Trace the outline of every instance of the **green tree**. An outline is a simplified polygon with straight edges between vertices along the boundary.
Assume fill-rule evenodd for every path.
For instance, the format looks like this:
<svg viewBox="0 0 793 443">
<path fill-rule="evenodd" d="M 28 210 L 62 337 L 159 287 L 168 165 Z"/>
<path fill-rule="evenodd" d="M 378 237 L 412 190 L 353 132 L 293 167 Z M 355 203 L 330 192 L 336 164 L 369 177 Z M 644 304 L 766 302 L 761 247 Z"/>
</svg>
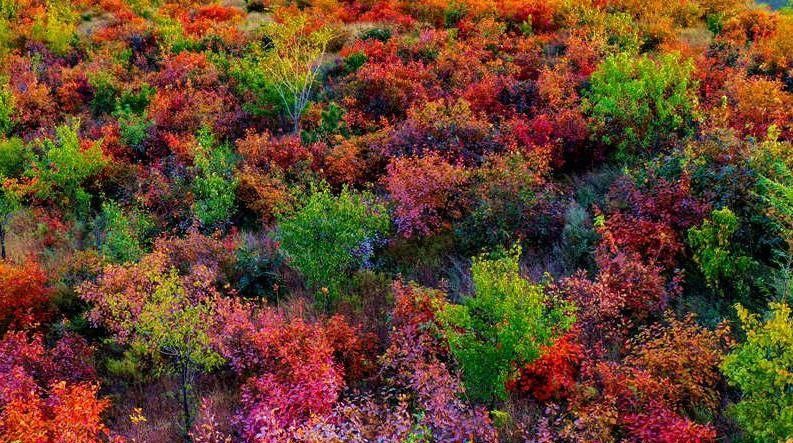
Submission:
<svg viewBox="0 0 793 443">
<path fill-rule="evenodd" d="M 439 317 L 449 343 L 450 350 L 461 368 L 468 394 L 477 399 L 485 401 L 505 400 L 507 395 L 505 385 L 515 367 L 532 361 L 540 356 L 540 347 L 551 342 L 554 337 L 568 329 L 575 319 L 567 305 L 550 303 L 542 285 L 532 283 L 520 276 L 519 267 L 520 248 L 516 246 L 508 252 L 491 256 L 482 255 L 473 259 L 472 272 L 475 295 L 464 299 L 461 305 L 448 304 Z"/>
<path fill-rule="evenodd" d="M 323 188 L 313 191 L 305 206 L 292 216 L 280 220 L 278 235 L 283 249 L 293 265 L 301 272 L 310 286 L 321 294 L 321 301 L 327 309 L 332 299 L 339 295 L 341 285 L 347 278 L 347 271 L 359 267 L 365 259 L 365 250 L 372 240 L 388 231 L 390 223 L 386 209 L 381 205 L 374 202 L 374 197 L 367 193 L 360 194 L 344 189 L 338 197 L 331 194 L 328 189 Z"/>
<path fill-rule="evenodd" d="M 22 194 L 15 180 L 22 176 L 31 159 L 31 154 L 24 142 L 20 138 L 0 139 L 0 258 L 5 259 L 7 255 L 6 248 L 7 225 L 11 218 L 21 207 Z"/>
<path fill-rule="evenodd" d="M 746 340 L 724 358 L 722 369 L 730 385 L 740 388 L 742 393 L 741 400 L 728 409 L 741 427 L 754 442 L 782 442 L 793 436 L 793 323 L 790 306 L 783 303 L 771 303 L 769 317 L 762 323 L 756 314 L 750 314 L 743 306 L 737 305 L 738 314 L 746 334 Z"/>
<path fill-rule="evenodd" d="M 102 233 L 97 233 L 98 248 L 104 256 L 113 262 L 118 263 L 131 262 L 139 259 L 144 252 L 139 240 L 138 228 L 117 203 L 111 201 L 103 203 L 102 210 L 95 223 Z"/>
<path fill-rule="evenodd" d="M 0 81 L 0 137 L 9 133 L 13 127 L 13 119 L 12 119 L 14 110 L 13 97 L 6 81 Z"/>
<path fill-rule="evenodd" d="M 595 132 L 603 143 L 614 146 L 618 149 L 618 155 L 625 160 L 634 154 L 658 148 L 673 136 L 685 136 L 691 133 L 697 104 L 694 81 L 690 79 L 693 68 L 691 62 L 673 54 L 664 54 L 654 60 L 646 55 L 636 56 L 629 53 L 621 53 L 605 59 L 591 77 L 591 84 L 582 102 L 583 109 L 591 117 Z"/>
<path fill-rule="evenodd" d="M 280 22 L 266 23 L 262 28 L 265 38 L 263 43 L 252 48 L 254 57 L 257 61 L 258 67 L 272 82 L 267 85 L 265 91 L 274 92 L 290 119 L 295 133 L 299 132 L 301 116 L 309 101 L 312 89 L 319 75 L 322 59 L 326 52 L 329 44 L 336 34 L 334 27 L 325 25 L 313 30 L 307 14 L 294 14 Z"/>
<path fill-rule="evenodd" d="M 223 226 L 229 222 L 234 210 L 236 190 L 238 182 L 233 173 L 235 162 L 233 151 L 227 144 L 216 145 L 214 138 L 208 130 L 202 130 L 198 137 L 199 143 L 199 148 L 194 159 L 194 164 L 197 170 L 193 183 L 193 192 L 195 196 L 193 211 L 203 228 L 212 229 Z"/>
<path fill-rule="evenodd" d="M 34 190 L 39 198 L 54 198 L 65 208 L 74 208 L 78 214 L 84 214 L 87 210 L 91 197 L 83 187 L 84 182 L 90 177 L 95 175 L 105 166 L 106 162 L 99 143 L 93 143 L 85 149 L 82 148 L 78 134 L 79 123 L 57 127 L 55 140 L 46 139 L 41 144 L 41 155 L 33 162 L 32 166 L 27 172 L 28 176 L 35 180 Z"/>
<path fill-rule="evenodd" d="M 709 219 L 705 220 L 701 226 L 689 229 L 687 237 L 689 245 L 693 252 L 693 258 L 705 278 L 707 285 L 719 293 L 724 294 L 726 289 L 731 288 L 740 296 L 746 296 L 749 292 L 752 273 L 758 269 L 759 264 L 749 256 L 744 255 L 733 245 L 732 238 L 738 229 L 740 224 L 739 219 L 728 207 L 711 211 Z"/>
<path fill-rule="evenodd" d="M 191 429 L 192 423 L 190 397 L 196 373 L 201 370 L 207 371 L 219 367 L 223 362 L 223 358 L 212 349 L 210 337 L 206 326 L 213 313 L 211 300 L 195 303 L 189 299 L 189 289 L 172 268 L 170 271 L 157 277 L 157 287 L 139 315 L 135 327 L 135 336 L 132 346 L 138 349 L 156 350 L 171 360 L 171 365 L 168 369 L 177 375 L 180 387 L 185 433 Z"/>
<path fill-rule="evenodd" d="M 81 298 L 91 303 L 93 307 L 87 316 L 96 325 L 101 325 L 111 331 L 119 343 L 128 345 L 132 351 L 127 354 L 134 357 L 143 356 L 154 362 L 158 371 L 176 376 L 178 380 L 185 436 L 192 427 L 192 393 L 196 374 L 200 371 L 210 371 L 223 364 L 223 359 L 212 347 L 210 335 L 213 325 L 215 300 L 220 296 L 213 284 L 214 279 L 207 267 L 197 266 L 189 275 L 181 275 L 168 262 L 163 254 L 156 252 L 146 256 L 137 264 L 107 266 L 96 283 L 86 282 L 77 289 Z"/>
</svg>

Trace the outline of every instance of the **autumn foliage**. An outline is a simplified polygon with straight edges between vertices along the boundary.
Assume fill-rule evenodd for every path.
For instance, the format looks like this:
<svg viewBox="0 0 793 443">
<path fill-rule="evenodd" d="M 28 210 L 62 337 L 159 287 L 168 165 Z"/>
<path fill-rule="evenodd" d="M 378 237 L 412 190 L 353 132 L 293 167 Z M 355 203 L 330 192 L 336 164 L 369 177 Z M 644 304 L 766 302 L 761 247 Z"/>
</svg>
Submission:
<svg viewBox="0 0 793 443">
<path fill-rule="evenodd" d="M 793 2 L 778 0 L 0 0 L 0 442 L 172 442 L 217 443 L 426 442 L 787 442 L 793 437 L 790 324 L 793 272 Z"/>
<path fill-rule="evenodd" d="M 2 292 L 2 306 L 0 310 L 0 317 L 4 323 L 20 327 L 28 327 L 43 319 L 47 311 L 47 304 L 50 298 L 51 290 L 48 285 L 48 279 L 44 272 L 35 261 L 30 260 L 24 264 L 18 265 L 6 261 L 0 262 L 0 284 L 4 288 Z"/>
</svg>

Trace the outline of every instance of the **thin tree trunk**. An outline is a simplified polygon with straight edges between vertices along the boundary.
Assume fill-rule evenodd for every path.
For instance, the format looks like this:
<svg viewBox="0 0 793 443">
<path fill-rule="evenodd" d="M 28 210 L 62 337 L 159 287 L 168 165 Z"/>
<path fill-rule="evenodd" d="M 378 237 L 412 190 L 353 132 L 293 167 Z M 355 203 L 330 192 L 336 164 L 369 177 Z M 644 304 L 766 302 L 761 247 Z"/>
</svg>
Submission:
<svg viewBox="0 0 793 443">
<path fill-rule="evenodd" d="M 7 256 L 6 251 L 6 232 L 4 224 L 0 224 L 0 259 L 1 257 L 4 261 L 5 260 Z"/>
<path fill-rule="evenodd" d="M 189 434 L 191 426 L 191 417 L 188 396 L 188 362 L 182 362 L 181 380 L 182 402 L 184 421 L 184 438 L 186 442 L 190 442 Z"/>
<path fill-rule="evenodd" d="M 297 115 L 293 117 L 293 133 L 299 135 L 300 133 L 300 114 L 298 113 Z"/>
</svg>

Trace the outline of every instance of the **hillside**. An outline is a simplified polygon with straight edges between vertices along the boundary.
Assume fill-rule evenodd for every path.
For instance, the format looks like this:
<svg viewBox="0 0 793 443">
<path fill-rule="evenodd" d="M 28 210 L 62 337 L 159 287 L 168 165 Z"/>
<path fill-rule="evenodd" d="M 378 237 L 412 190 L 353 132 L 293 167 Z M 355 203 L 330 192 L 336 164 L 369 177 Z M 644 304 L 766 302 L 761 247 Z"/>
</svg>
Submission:
<svg viewBox="0 0 793 443">
<path fill-rule="evenodd" d="M 793 443 L 793 7 L 727 0 L 0 0 L 0 442 L 41 443 L 247 443 L 734 442 Z"/>
</svg>

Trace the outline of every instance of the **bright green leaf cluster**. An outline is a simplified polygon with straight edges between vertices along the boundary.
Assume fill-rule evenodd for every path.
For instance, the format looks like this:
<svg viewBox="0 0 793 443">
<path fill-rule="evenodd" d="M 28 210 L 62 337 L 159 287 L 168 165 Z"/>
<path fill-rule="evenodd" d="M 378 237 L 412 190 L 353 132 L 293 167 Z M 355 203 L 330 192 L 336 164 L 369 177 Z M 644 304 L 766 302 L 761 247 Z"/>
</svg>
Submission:
<svg viewBox="0 0 793 443">
<path fill-rule="evenodd" d="M 695 82 L 690 79 L 693 65 L 676 54 L 665 54 L 654 60 L 646 55 L 636 56 L 629 53 L 621 53 L 607 58 L 592 75 L 590 88 L 582 103 L 584 111 L 592 117 L 596 132 L 603 143 L 617 147 L 619 155 L 624 158 L 659 147 L 669 140 L 672 135 L 685 136 L 691 133 L 697 102 L 695 92 Z"/>
<path fill-rule="evenodd" d="M 138 230 L 131 219 L 126 215 L 124 210 L 115 202 L 105 202 L 102 207 L 102 213 L 100 218 L 104 228 L 105 236 L 101 246 L 101 250 L 103 255 L 112 261 L 118 263 L 130 262 L 139 259 L 144 252 L 138 237 Z"/>
<path fill-rule="evenodd" d="M 86 150 L 81 147 L 78 131 L 79 124 L 75 123 L 71 125 L 63 125 L 56 128 L 56 140 L 47 139 L 41 143 L 42 154 L 28 173 L 30 177 L 36 179 L 36 190 L 39 198 L 49 198 L 57 196 L 64 207 L 77 207 L 77 212 L 86 209 L 89 202 L 90 196 L 82 186 L 85 180 L 99 172 L 104 166 L 106 162 L 101 149 L 99 143 L 92 143 Z"/>
<path fill-rule="evenodd" d="M 744 308 L 739 305 L 737 311 L 747 335 L 746 341 L 725 357 L 722 369 L 730 384 L 739 388 L 742 392 L 742 399 L 729 409 L 737 422 L 754 441 L 759 442 L 783 441 L 793 435 L 793 320 L 790 307 L 782 303 L 772 303 L 770 315 L 765 322 L 761 322 L 757 315 L 751 314 Z"/>
<path fill-rule="evenodd" d="M 202 327 L 212 315 L 212 305 L 211 300 L 199 303 L 190 300 L 188 291 L 184 286 L 185 282 L 173 268 L 168 272 L 155 276 L 156 288 L 138 316 L 135 326 L 136 333 L 132 343 L 133 347 L 151 350 L 156 350 L 181 362 L 188 361 L 197 367 L 210 370 L 223 364 L 223 358 L 213 350 L 207 327 Z"/>
<path fill-rule="evenodd" d="M 202 131 L 199 135 L 199 149 L 193 162 L 198 171 L 193 183 L 193 190 L 195 197 L 193 212 L 203 227 L 209 229 L 220 227 L 229 222 L 234 211 L 237 182 L 233 175 L 235 161 L 233 152 L 229 146 L 224 144 L 217 146 L 211 134 L 207 131 Z"/>
<path fill-rule="evenodd" d="M 730 283 L 739 296 L 746 295 L 749 290 L 748 282 L 750 281 L 752 271 L 757 269 L 758 264 L 750 257 L 742 254 L 734 249 L 732 245 L 732 237 L 739 228 L 739 221 L 737 217 L 729 208 L 725 207 L 711 212 L 709 219 L 705 220 L 701 226 L 691 228 L 688 232 L 688 243 L 693 251 L 693 258 L 698 265 L 705 278 L 706 282 L 711 288 L 721 292 L 725 289 L 725 284 Z"/>
<path fill-rule="evenodd" d="M 22 139 L 16 137 L 7 139 L 0 139 L 0 177 L 5 178 L 18 178 L 22 176 L 32 157 L 32 153 L 25 144 Z"/>
<path fill-rule="evenodd" d="M 366 244 L 389 230 L 390 220 L 384 207 L 374 202 L 373 195 L 366 193 L 360 194 L 344 189 L 339 196 L 335 196 L 327 189 L 314 190 L 303 208 L 292 216 L 281 220 L 279 227 L 279 234 L 282 248 L 290 258 L 292 263 L 303 275 L 313 288 L 327 294 L 326 303 L 337 295 L 348 271 L 360 267 L 365 257 L 357 249 L 365 249 Z"/>
<path fill-rule="evenodd" d="M 516 247 L 499 257 L 482 256 L 474 258 L 472 268 L 475 295 L 465 299 L 461 305 L 450 304 L 442 311 L 440 318 L 452 353 L 461 367 L 468 394 L 477 399 L 488 401 L 507 399 L 505 384 L 516 366 L 533 361 L 540 356 L 540 347 L 549 343 L 558 334 L 570 327 L 574 320 L 568 306 L 561 304 L 550 306 L 542 285 L 532 283 L 522 277 L 519 271 L 520 248 Z"/>
<path fill-rule="evenodd" d="M 8 134 L 11 130 L 13 126 L 13 119 L 12 119 L 14 110 L 13 101 L 13 97 L 5 81 L 0 84 L 0 135 Z M 3 31 L 0 28 L 0 33 Z"/>
</svg>

